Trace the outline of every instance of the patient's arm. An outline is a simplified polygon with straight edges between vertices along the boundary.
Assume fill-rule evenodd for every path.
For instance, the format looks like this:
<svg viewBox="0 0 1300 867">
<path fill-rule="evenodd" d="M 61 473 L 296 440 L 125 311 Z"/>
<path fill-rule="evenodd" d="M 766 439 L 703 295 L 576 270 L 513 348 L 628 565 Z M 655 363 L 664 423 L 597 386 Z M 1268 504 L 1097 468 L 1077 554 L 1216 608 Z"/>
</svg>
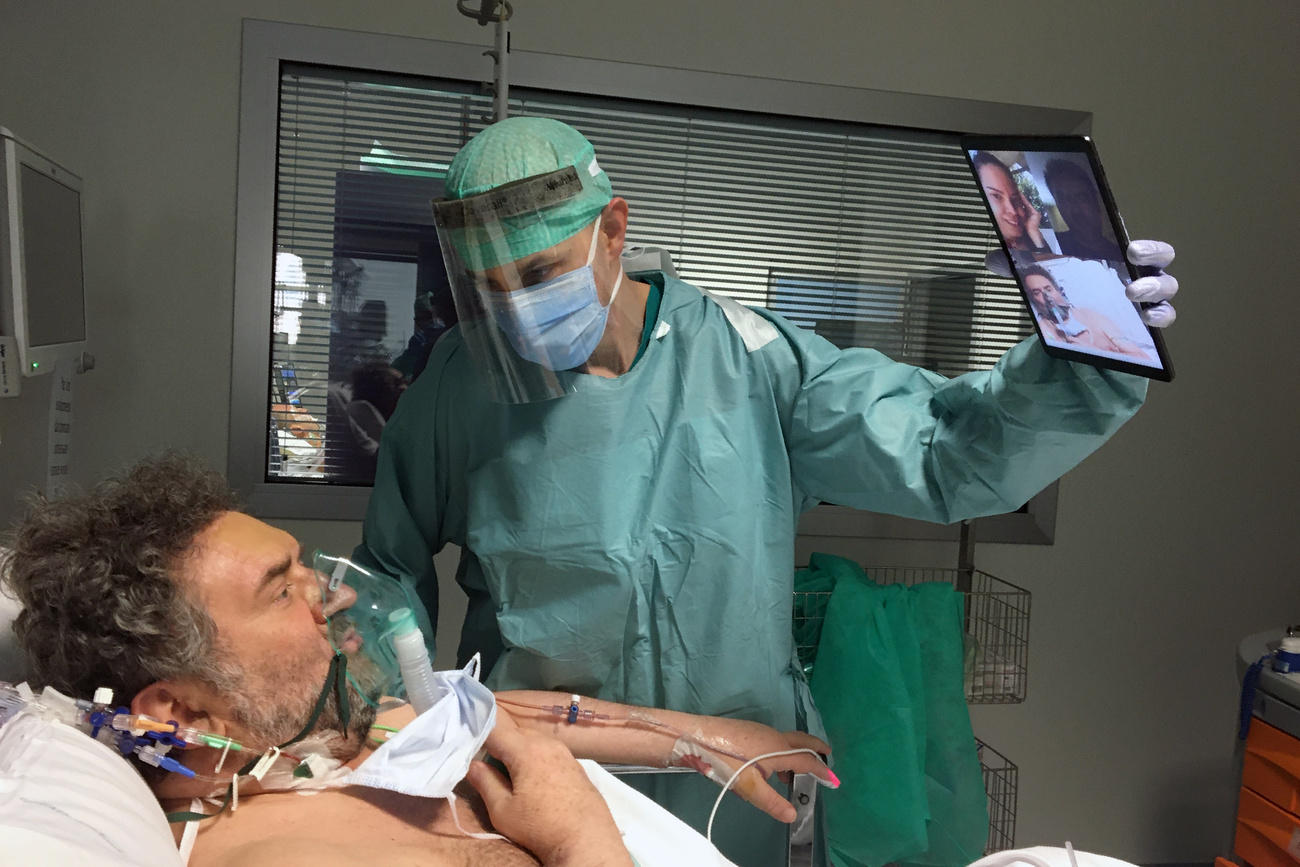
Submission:
<svg viewBox="0 0 1300 867">
<path fill-rule="evenodd" d="M 554 736 L 563 742 L 575 756 L 601 761 L 666 767 L 672 765 L 697 766 L 697 759 L 673 753 L 683 732 L 686 741 L 706 747 L 705 761 L 715 766 L 724 780 L 744 762 L 740 759 L 804 747 L 828 755 L 831 747 L 819 739 L 801 732 L 782 733 L 755 722 L 636 707 L 582 697 L 579 709 L 610 717 L 609 721 L 581 721 L 571 724 L 554 714 L 519 705 L 568 706 L 569 694 L 524 690 L 498 692 L 499 709 L 508 712 L 521 726 Z M 785 771 L 814 774 L 830 783 L 834 777 L 821 761 L 806 752 L 793 755 L 766 759 L 745 771 L 732 786 L 736 793 L 776 819 L 788 822 L 795 820 L 795 808 L 765 781 L 772 772 Z"/>
</svg>

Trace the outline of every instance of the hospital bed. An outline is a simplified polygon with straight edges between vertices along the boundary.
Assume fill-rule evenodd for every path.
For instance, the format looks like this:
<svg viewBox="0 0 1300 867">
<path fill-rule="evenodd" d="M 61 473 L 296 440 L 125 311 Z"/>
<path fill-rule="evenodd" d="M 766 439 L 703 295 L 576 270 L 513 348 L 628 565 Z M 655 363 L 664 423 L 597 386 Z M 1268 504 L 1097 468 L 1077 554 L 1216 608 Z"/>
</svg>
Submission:
<svg viewBox="0 0 1300 867">
<path fill-rule="evenodd" d="M 67 727 L 26 723 L 20 728 L 0 727 L 0 828 L 11 852 L 31 852 L 23 863 L 121 863 L 182 864 L 160 807 L 134 769 L 106 747 Z M 981 743 L 980 752 L 993 821 L 989 843 L 990 851 L 1012 846 L 1014 830 L 1015 766 L 991 748 Z M 10 627 L 20 605 L 0 589 L 0 681 L 23 682 L 23 658 Z M 648 773 L 695 773 L 687 768 L 666 769 L 616 765 L 605 768 L 618 777 Z M 794 867 L 811 863 L 811 850 L 796 833 L 792 840 L 788 862 Z M 608 800 L 623 798 L 621 788 L 596 770 L 588 770 Z M 798 806 L 808 793 L 792 788 L 791 799 Z M 98 780 L 92 788 L 85 784 L 88 775 Z M 905 577 L 935 580 L 936 575 Z M 1008 598 L 998 598 L 998 605 L 1006 606 Z M 1006 588 L 984 589 L 993 594 Z"/>
</svg>

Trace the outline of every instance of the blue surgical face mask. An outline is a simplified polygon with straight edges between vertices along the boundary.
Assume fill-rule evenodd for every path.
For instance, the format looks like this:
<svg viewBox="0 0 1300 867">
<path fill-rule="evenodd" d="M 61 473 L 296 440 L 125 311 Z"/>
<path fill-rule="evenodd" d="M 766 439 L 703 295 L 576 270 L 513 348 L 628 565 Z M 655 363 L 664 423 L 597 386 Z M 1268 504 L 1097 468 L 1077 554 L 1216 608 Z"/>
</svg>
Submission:
<svg viewBox="0 0 1300 867">
<path fill-rule="evenodd" d="M 595 223 L 587 262 L 584 266 L 544 282 L 505 293 L 481 292 L 484 304 L 517 353 L 522 357 L 552 370 L 569 370 L 582 364 L 591 356 L 604 333 L 609 311 L 621 285 L 623 274 L 621 269 L 611 294 L 610 305 L 601 305 L 592 268 L 599 232 L 599 217 Z"/>
</svg>

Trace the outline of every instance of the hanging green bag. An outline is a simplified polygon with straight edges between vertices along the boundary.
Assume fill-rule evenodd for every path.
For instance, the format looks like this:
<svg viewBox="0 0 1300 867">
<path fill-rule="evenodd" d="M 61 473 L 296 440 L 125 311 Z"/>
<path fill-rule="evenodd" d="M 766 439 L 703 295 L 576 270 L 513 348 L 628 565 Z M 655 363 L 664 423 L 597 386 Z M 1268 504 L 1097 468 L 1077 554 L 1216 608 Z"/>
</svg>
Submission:
<svg viewBox="0 0 1300 867">
<path fill-rule="evenodd" d="M 901 863 L 937 867 L 965 865 L 982 857 L 988 837 L 989 822 L 987 797 L 966 701 L 963 672 L 964 599 L 951 585 L 935 583 L 914 585 L 909 594 L 925 667 L 922 681 L 925 716 L 928 721 L 925 762 L 926 790 L 930 818 L 927 826 L 929 847 L 923 852 L 901 859 Z"/>
<path fill-rule="evenodd" d="M 919 693 L 918 672 L 916 639 L 904 605 L 887 606 L 886 597 L 906 591 L 867 583 L 858 566 L 844 559 L 814 555 L 810 569 L 828 572 L 836 579 L 822 628 L 810 685 L 832 746 L 832 763 L 841 781 L 840 789 L 819 792 L 823 810 L 827 856 L 833 865 L 875 867 L 924 850 L 927 844 L 927 815 L 924 775 L 924 723 L 913 704 L 913 695 Z"/>
<path fill-rule="evenodd" d="M 836 867 L 876 867 L 891 862 L 906 862 L 943 867 L 967 864 L 980 856 L 989 828 L 983 784 L 964 696 L 962 673 L 963 598 L 948 585 L 876 585 L 851 561 L 817 553 L 796 578 L 796 589 L 833 584 L 813 664 L 811 690 L 833 747 L 833 765 L 843 784 L 838 790 L 821 792 L 827 856 Z"/>
</svg>

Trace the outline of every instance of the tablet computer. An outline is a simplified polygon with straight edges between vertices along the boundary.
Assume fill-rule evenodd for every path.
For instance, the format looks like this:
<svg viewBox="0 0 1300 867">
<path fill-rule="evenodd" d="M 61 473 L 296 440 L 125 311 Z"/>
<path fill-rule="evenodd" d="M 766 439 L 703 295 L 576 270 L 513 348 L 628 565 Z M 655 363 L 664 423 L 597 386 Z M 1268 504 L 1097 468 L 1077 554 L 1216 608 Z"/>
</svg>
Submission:
<svg viewBox="0 0 1300 867">
<path fill-rule="evenodd" d="M 961 144 L 1043 346 L 1049 355 L 1170 382 L 1174 372 L 1160 333 L 1141 321 L 1138 304 L 1127 299 L 1125 285 L 1143 274 L 1124 257 L 1129 241 L 1092 141 L 1088 137 L 998 136 L 962 136 Z"/>
</svg>

